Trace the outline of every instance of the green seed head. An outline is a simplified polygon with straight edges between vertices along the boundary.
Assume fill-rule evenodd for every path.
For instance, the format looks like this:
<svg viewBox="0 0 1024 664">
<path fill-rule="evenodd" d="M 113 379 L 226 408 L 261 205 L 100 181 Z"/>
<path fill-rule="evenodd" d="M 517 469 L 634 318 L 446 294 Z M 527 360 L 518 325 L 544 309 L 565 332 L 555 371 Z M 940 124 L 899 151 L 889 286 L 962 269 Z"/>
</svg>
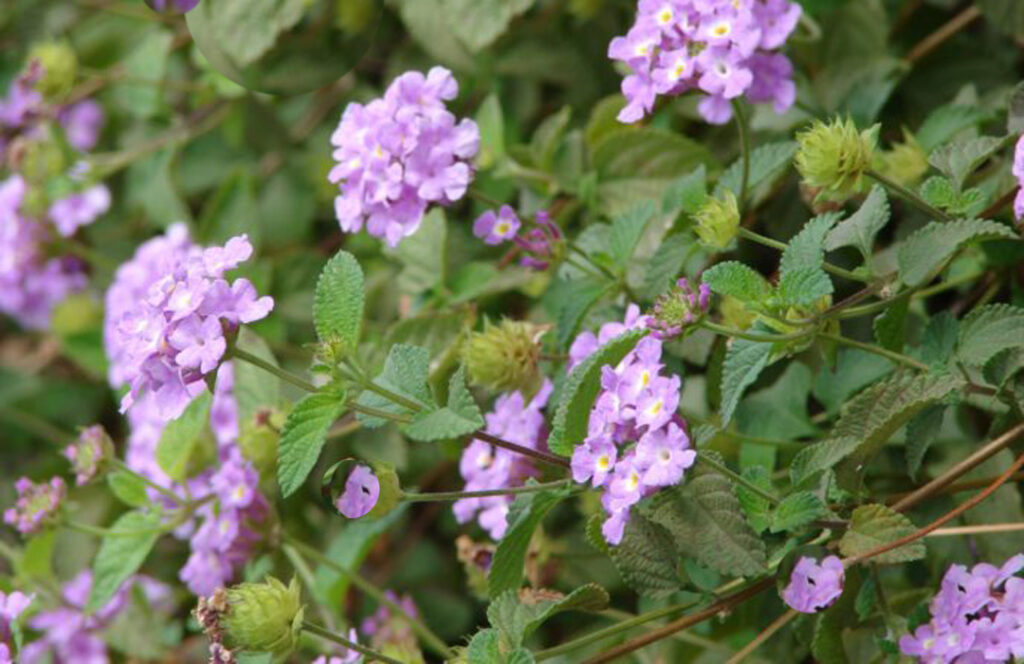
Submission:
<svg viewBox="0 0 1024 664">
<path fill-rule="evenodd" d="M 498 326 L 487 322 L 482 332 L 471 333 L 463 348 L 463 361 L 467 368 L 471 383 L 499 392 L 519 390 L 530 394 L 539 387 L 541 380 L 538 363 L 540 356 L 539 339 L 547 329 L 530 323 L 505 319 Z"/>
<path fill-rule="evenodd" d="M 836 119 L 828 124 L 817 121 L 808 129 L 796 135 L 799 146 L 795 161 L 795 165 L 808 186 L 818 191 L 818 199 L 843 200 L 860 191 L 864 172 L 871 167 L 878 133 L 878 125 L 864 131 L 858 131 L 851 119 Z"/>
<path fill-rule="evenodd" d="M 294 577 L 287 587 L 278 580 L 268 576 L 263 583 L 243 583 L 226 589 L 226 610 L 220 621 L 228 647 L 242 651 L 271 653 L 277 661 L 282 661 L 295 650 L 299 639 L 304 613 L 298 583 Z"/>
<path fill-rule="evenodd" d="M 729 246 L 737 235 L 740 219 L 737 197 L 730 191 L 726 190 L 721 199 L 709 197 L 695 215 L 697 225 L 695 230 L 702 244 L 710 248 L 721 250 Z"/>
<path fill-rule="evenodd" d="M 36 43 L 31 49 L 28 58 L 29 62 L 38 61 L 42 68 L 42 74 L 34 87 L 48 100 L 57 102 L 62 101 L 72 89 L 76 80 L 78 63 L 76 55 L 68 43 L 60 41 Z"/>
</svg>

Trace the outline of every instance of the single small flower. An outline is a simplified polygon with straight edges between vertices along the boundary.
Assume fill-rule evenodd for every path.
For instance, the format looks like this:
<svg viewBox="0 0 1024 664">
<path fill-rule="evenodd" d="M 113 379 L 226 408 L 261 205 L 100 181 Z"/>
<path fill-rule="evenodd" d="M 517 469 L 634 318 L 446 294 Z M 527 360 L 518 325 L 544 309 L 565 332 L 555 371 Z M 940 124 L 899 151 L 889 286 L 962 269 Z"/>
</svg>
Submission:
<svg viewBox="0 0 1024 664">
<path fill-rule="evenodd" d="M 4 513 L 4 522 L 12 526 L 23 534 L 32 534 L 44 527 L 56 514 L 66 494 L 66 485 L 61 477 L 54 477 L 47 483 L 34 483 L 22 476 L 15 484 L 18 497 L 14 506 L 7 509 Z"/>
<path fill-rule="evenodd" d="M 218 625 L 223 631 L 223 642 L 232 650 L 256 652 L 267 652 L 282 660 L 297 647 L 302 628 L 304 612 L 297 579 L 293 579 L 287 586 L 275 578 L 267 577 L 263 583 L 244 583 L 227 588 L 224 593 L 225 610 L 218 617 Z"/>
<path fill-rule="evenodd" d="M 1019 221 L 1024 220 L 1024 134 L 1022 134 L 1015 146 L 1014 158 L 1012 168 L 1012 174 L 1017 178 L 1019 189 L 1014 202 L 1014 210 L 1015 218 Z"/>
<path fill-rule="evenodd" d="M 789 607 L 803 613 L 816 613 L 828 607 L 841 595 L 844 581 L 844 566 L 837 556 L 828 556 L 819 562 L 808 556 L 803 556 L 798 561 L 791 574 L 789 583 L 782 593 L 782 598 Z"/>
<path fill-rule="evenodd" d="M 103 427 L 99 425 L 93 425 L 82 430 L 77 441 L 63 450 L 65 457 L 69 460 L 76 475 L 76 485 L 82 486 L 92 481 L 103 471 L 105 466 L 114 455 L 114 449 L 112 441 Z"/>
<path fill-rule="evenodd" d="M 511 240 L 519 230 L 521 223 L 513 208 L 507 205 L 502 205 L 497 213 L 492 210 L 488 210 L 479 216 L 474 224 L 473 231 L 476 236 L 480 238 L 488 245 L 496 245 Z"/>
<path fill-rule="evenodd" d="M 836 119 L 828 124 L 816 120 L 810 128 L 797 134 L 798 148 L 794 164 L 808 186 L 819 191 L 818 198 L 825 200 L 844 200 L 861 190 L 864 173 L 872 166 L 879 125 L 860 132 L 851 119 Z"/>
<path fill-rule="evenodd" d="M 733 241 L 738 233 L 740 218 L 737 197 L 730 191 L 726 189 L 721 198 L 709 197 L 694 216 L 697 225 L 695 230 L 702 244 L 710 248 L 718 250 L 726 249 Z"/>
<path fill-rule="evenodd" d="M 0 591 L 0 663 L 8 664 L 13 661 L 10 652 L 13 631 L 12 625 L 34 600 L 34 595 L 27 595 L 19 591 L 13 591 L 6 593 Z M 6 648 L 7 655 L 6 661 L 3 654 Z"/>
<path fill-rule="evenodd" d="M 702 282 L 695 292 L 686 278 L 682 278 L 677 281 L 676 286 L 658 298 L 655 302 L 649 325 L 653 333 L 660 338 L 670 338 L 678 335 L 705 316 L 710 304 L 710 287 Z"/>
<path fill-rule="evenodd" d="M 346 518 L 355 519 L 366 515 L 375 507 L 380 496 L 381 488 L 379 480 L 369 466 L 360 464 L 355 467 L 349 475 L 346 481 L 344 490 L 335 503 L 337 508 Z"/>
<path fill-rule="evenodd" d="M 599 487 L 605 485 L 609 476 L 614 470 L 617 459 L 618 451 L 614 444 L 606 437 L 599 436 L 593 438 L 589 438 L 574 448 L 571 461 L 571 468 L 574 481 L 580 483 L 590 481 L 594 487 Z"/>
<path fill-rule="evenodd" d="M 462 355 L 471 383 L 496 391 L 522 391 L 532 394 L 543 380 L 539 370 L 540 350 L 540 339 L 548 328 L 527 322 L 503 319 L 497 326 L 485 320 L 483 331 L 470 334 L 462 349 Z"/>
<path fill-rule="evenodd" d="M 680 482 L 686 469 L 692 467 L 696 459 L 696 452 L 690 448 L 689 436 L 675 423 L 670 421 L 666 427 L 655 429 L 645 434 L 640 440 L 636 448 L 637 465 L 643 469 L 641 477 L 643 484 L 649 487 L 657 487 L 672 486 Z"/>
</svg>

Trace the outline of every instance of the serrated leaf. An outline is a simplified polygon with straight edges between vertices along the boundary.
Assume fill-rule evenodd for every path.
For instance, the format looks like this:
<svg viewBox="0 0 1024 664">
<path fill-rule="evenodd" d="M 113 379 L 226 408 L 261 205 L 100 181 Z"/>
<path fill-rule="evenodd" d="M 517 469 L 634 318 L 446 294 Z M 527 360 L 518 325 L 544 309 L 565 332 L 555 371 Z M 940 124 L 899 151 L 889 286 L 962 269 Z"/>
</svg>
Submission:
<svg viewBox="0 0 1024 664">
<path fill-rule="evenodd" d="M 488 594 L 492 599 L 509 590 L 517 590 L 522 583 L 524 576 L 525 559 L 531 539 L 543 519 L 554 506 L 568 495 L 568 490 L 527 493 L 518 495 L 510 507 L 507 516 L 507 530 L 496 549 L 488 576 Z"/>
<path fill-rule="evenodd" d="M 754 382 L 769 363 L 773 349 L 773 344 L 736 338 L 730 343 L 723 364 L 722 372 L 720 416 L 723 428 L 730 421 L 744 390 Z"/>
<path fill-rule="evenodd" d="M 695 214 L 707 199 L 706 170 L 705 166 L 701 164 L 691 172 L 671 182 L 664 193 L 662 200 L 662 214 L 674 216 L 682 212 L 689 214 Z"/>
<path fill-rule="evenodd" d="M 732 296 L 746 303 L 761 304 L 769 297 L 772 291 L 771 286 L 764 277 L 746 265 L 737 261 L 727 261 L 715 265 L 703 273 L 702 279 L 715 294 Z"/>
<path fill-rule="evenodd" d="M 655 207 L 652 201 L 644 201 L 625 213 L 617 216 L 612 222 L 609 237 L 609 250 L 616 266 L 621 270 L 626 268 L 646 227 L 654 215 Z"/>
<path fill-rule="evenodd" d="M 499 645 L 499 635 L 498 630 L 491 628 L 478 631 L 471 640 L 467 648 L 466 655 L 468 664 L 492 664 L 495 662 L 500 662 L 502 657 Z"/>
<path fill-rule="evenodd" d="M 827 507 L 818 495 L 809 491 L 799 491 L 787 495 L 775 509 L 772 513 L 770 531 L 774 533 L 797 529 L 827 515 L 829 511 Z"/>
<path fill-rule="evenodd" d="M 672 539 L 667 530 L 646 518 L 640 510 L 634 509 L 625 527 L 623 537 L 618 545 L 609 547 L 609 555 L 623 579 L 633 590 L 643 595 L 660 596 L 669 594 L 679 589 L 681 584 L 677 570 L 678 558 Z"/>
<path fill-rule="evenodd" d="M 910 297 L 902 297 L 894 302 L 878 316 L 874 320 L 872 324 L 876 340 L 883 348 L 897 352 L 902 352 L 906 337 L 906 324 L 910 301 Z"/>
<path fill-rule="evenodd" d="M 857 438 L 847 437 L 849 438 L 831 438 L 809 446 L 796 454 L 790 465 L 790 474 L 793 485 L 800 485 L 803 481 L 819 472 L 830 469 L 847 457 L 859 446 L 860 442 Z"/>
<path fill-rule="evenodd" d="M 928 153 L 949 140 L 963 130 L 978 125 L 990 117 L 990 112 L 976 105 L 958 104 L 954 103 L 938 107 L 932 111 L 914 134 L 915 138 L 923 150 Z"/>
<path fill-rule="evenodd" d="M 238 420 L 240 427 L 252 424 L 259 412 L 277 406 L 281 399 L 281 380 L 264 370 L 242 361 L 232 363 L 234 380 L 232 392 L 238 407 Z M 279 366 L 267 343 L 247 327 L 242 326 L 237 341 L 236 346 L 274 366 Z"/>
<path fill-rule="evenodd" d="M 522 646 L 524 641 L 541 625 L 551 617 L 561 612 L 572 611 L 596 612 L 607 608 L 609 601 L 608 592 L 598 585 L 591 583 L 576 589 L 566 596 L 554 591 L 525 589 L 519 592 L 511 590 L 507 591 L 491 602 L 487 610 L 488 619 L 491 625 L 499 631 L 503 648 L 509 651 Z"/>
<path fill-rule="evenodd" d="M 789 242 L 783 253 L 780 264 L 780 274 L 784 276 L 787 272 L 804 268 L 821 268 L 824 260 L 825 239 L 832 228 L 838 221 L 841 216 L 837 213 L 826 213 L 809 220 L 800 231 Z"/>
<path fill-rule="evenodd" d="M 434 407 L 432 395 L 428 384 L 430 358 L 427 349 L 397 343 L 390 350 L 382 371 L 373 382 L 383 388 L 415 403 L 423 409 L 430 409 Z M 360 394 L 357 400 L 358 404 L 397 415 L 411 415 L 412 411 L 408 408 L 376 393 L 366 390 Z M 371 428 L 384 425 L 388 420 L 360 413 L 356 415 L 363 426 Z"/>
<path fill-rule="evenodd" d="M 690 234 L 678 233 L 664 238 L 648 262 L 644 276 L 641 297 L 645 299 L 653 299 L 664 292 L 675 283 L 676 278 L 684 269 L 689 258 L 700 249 Z"/>
<path fill-rule="evenodd" d="M 928 162 L 952 180 L 956 191 L 960 191 L 966 178 L 979 166 L 993 154 L 1000 149 L 1005 141 L 1002 137 L 981 136 L 943 145 L 932 151 Z"/>
<path fill-rule="evenodd" d="M 953 354 L 957 341 L 959 323 L 950 310 L 936 313 L 929 321 L 922 336 L 920 348 L 920 359 L 931 367 L 936 368 L 947 365 Z"/>
<path fill-rule="evenodd" d="M 852 513 L 849 528 L 839 542 L 839 548 L 843 555 L 850 557 L 859 555 L 915 532 L 916 528 L 907 517 L 881 504 L 869 504 L 857 508 Z M 909 562 L 923 558 L 925 554 L 925 546 L 922 539 L 871 558 L 874 562 L 886 564 Z"/>
<path fill-rule="evenodd" d="M 146 483 L 138 476 L 124 471 L 118 470 L 107 475 L 106 479 L 108 486 L 115 497 L 130 507 L 141 507 L 150 503 Z"/>
<path fill-rule="evenodd" d="M 982 366 L 997 353 L 1008 348 L 1024 346 L 1024 308 L 1003 304 L 992 304 L 973 310 L 959 325 L 956 353 L 958 358 L 967 365 Z"/>
<path fill-rule="evenodd" d="M 560 348 L 568 349 L 579 330 L 581 324 L 588 311 L 605 295 L 616 289 L 615 285 L 605 281 L 599 281 L 586 278 L 557 282 L 552 286 L 553 296 L 557 296 L 558 300 L 561 305 L 557 318 L 557 339 Z"/>
<path fill-rule="evenodd" d="M 751 152 L 749 161 L 748 192 L 752 192 L 763 183 L 768 183 L 782 175 L 792 161 L 797 149 L 797 143 L 793 141 L 783 141 L 763 145 L 758 147 Z M 728 168 L 720 178 L 715 190 L 715 197 L 721 197 L 725 190 L 730 190 L 739 197 L 742 178 L 743 163 L 741 158 Z"/>
<path fill-rule="evenodd" d="M 287 417 L 278 446 L 278 480 L 283 497 L 288 497 L 303 484 L 319 458 L 328 430 L 345 409 L 346 391 L 339 386 L 331 385 L 305 397 L 297 403 Z"/>
<path fill-rule="evenodd" d="M 765 498 L 739 483 L 736 487 L 736 495 L 751 527 L 759 534 L 768 528 L 771 522 L 771 503 Z M 742 475 L 746 480 L 770 494 L 773 490 L 771 479 L 771 474 L 768 469 L 762 466 L 752 466 L 745 469 Z"/>
<path fill-rule="evenodd" d="M 474 432 L 485 424 L 479 408 L 466 386 L 464 366 L 460 366 L 450 379 L 447 405 L 438 409 L 422 411 L 416 415 L 412 423 L 406 426 L 404 431 L 410 438 L 423 442 L 428 442 L 456 438 Z"/>
<path fill-rule="evenodd" d="M 654 495 L 641 508 L 646 517 L 663 527 L 670 535 L 679 554 L 695 558 L 699 563 L 724 574 L 743 576 L 755 575 L 763 571 L 766 563 L 765 545 L 746 521 L 730 481 L 719 474 L 699 469 L 692 471 L 685 484 L 663 490 Z"/>
<path fill-rule="evenodd" d="M 821 268 L 800 268 L 786 272 L 779 281 L 777 288 L 777 293 L 782 303 L 788 305 L 809 306 L 834 292 L 834 286 L 828 275 Z"/>
<path fill-rule="evenodd" d="M 914 479 L 919 471 L 925 455 L 927 451 L 939 433 L 943 422 L 946 406 L 938 404 L 927 407 L 907 423 L 906 448 L 905 454 L 910 477 Z"/>
<path fill-rule="evenodd" d="M 865 259 L 871 257 L 877 233 L 890 221 L 890 208 L 884 188 L 875 185 L 856 213 L 838 223 L 828 234 L 825 241 L 825 249 L 829 251 L 848 246 L 856 247 Z"/>
<path fill-rule="evenodd" d="M 564 384 L 552 423 L 552 427 L 548 440 L 548 447 L 554 453 L 563 456 L 570 456 L 575 445 L 586 437 L 590 412 L 600 390 L 600 380 L 601 368 L 606 365 L 615 366 L 626 356 L 647 333 L 646 330 L 630 330 L 611 340 L 574 368 Z"/>
<path fill-rule="evenodd" d="M 922 285 L 932 277 L 934 272 L 966 242 L 996 239 L 1018 239 L 1016 234 L 1007 226 L 993 221 L 977 219 L 965 219 L 952 222 L 933 222 L 909 236 L 899 249 L 898 259 L 899 275 L 902 281 L 909 286 Z"/>
<path fill-rule="evenodd" d="M 189 460 L 196 446 L 208 431 L 209 427 L 212 396 L 209 392 L 203 392 L 191 402 L 181 415 L 167 424 L 160 436 L 156 451 L 156 460 L 161 469 L 172 479 L 179 481 L 185 480 Z"/>
<path fill-rule="evenodd" d="M 316 286 L 313 309 L 313 319 L 318 337 L 324 344 L 337 345 L 342 352 L 352 352 L 357 347 L 362 325 L 364 302 L 364 281 L 362 269 L 353 255 L 341 250 L 327 263 L 321 273 Z"/>
<path fill-rule="evenodd" d="M 118 534 L 105 536 L 93 562 L 93 580 L 85 610 L 90 613 L 99 610 L 111 600 L 124 582 L 136 572 L 145 560 L 159 537 L 160 514 L 131 511 L 120 516 L 109 529 Z"/>
</svg>

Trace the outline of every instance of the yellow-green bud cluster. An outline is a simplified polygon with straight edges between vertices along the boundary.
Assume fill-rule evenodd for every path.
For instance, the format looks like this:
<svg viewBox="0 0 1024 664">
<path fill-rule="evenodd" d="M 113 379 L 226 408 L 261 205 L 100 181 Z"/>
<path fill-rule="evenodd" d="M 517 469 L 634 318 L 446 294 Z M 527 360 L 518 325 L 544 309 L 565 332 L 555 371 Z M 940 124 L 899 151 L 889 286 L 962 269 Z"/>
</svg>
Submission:
<svg viewBox="0 0 1024 664">
<path fill-rule="evenodd" d="M 876 159 L 877 169 L 885 176 L 905 186 L 910 186 L 919 182 L 929 168 L 928 156 L 910 132 L 904 130 L 904 141 L 893 145 L 891 149 L 881 152 Z"/>
<path fill-rule="evenodd" d="M 29 62 L 38 61 L 42 68 L 42 75 L 34 86 L 47 100 L 59 102 L 64 100 L 73 87 L 76 79 L 78 63 L 76 55 L 68 43 L 60 41 L 38 43 L 31 48 L 28 56 Z"/>
<path fill-rule="evenodd" d="M 861 191 L 863 174 L 872 166 L 879 125 L 860 132 L 850 119 L 836 119 L 828 124 L 817 121 L 808 129 L 796 135 L 799 147 L 794 163 L 807 185 L 818 192 L 818 199 L 843 200 Z"/>
<path fill-rule="evenodd" d="M 294 577 L 288 586 L 269 575 L 263 583 L 243 583 L 225 590 L 226 609 L 218 622 L 223 630 L 225 643 L 229 648 L 240 651 L 270 653 L 278 662 L 286 659 L 296 648 L 302 628 L 304 612 L 301 602 L 298 582 Z"/>
<path fill-rule="evenodd" d="M 695 231 L 701 243 L 707 247 L 718 250 L 722 250 L 728 247 L 733 241 L 738 233 L 740 218 L 737 197 L 730 191 L 726 190 L 721 198 L 708 197 L 695 216 L 696 226 Z"/>
<path fill-rule="evenodd" d="M 539 341 L 547 328 L 526 322 L 504 319 L 498 326 L 486 321 L 483 332 L 472 333 L 463 346 L 463 360 L 472 383 L 500 392 L 519 390 L 530 394 L 540 387 L 541 379 L 539 369 L 540 350 Z"/>
</svg>

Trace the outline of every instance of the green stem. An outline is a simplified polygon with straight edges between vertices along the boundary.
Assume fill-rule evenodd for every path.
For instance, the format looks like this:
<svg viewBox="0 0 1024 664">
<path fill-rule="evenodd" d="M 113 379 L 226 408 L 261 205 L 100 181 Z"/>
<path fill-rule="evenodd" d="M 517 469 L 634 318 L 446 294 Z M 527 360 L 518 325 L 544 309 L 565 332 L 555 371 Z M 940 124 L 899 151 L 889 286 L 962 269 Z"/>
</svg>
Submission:
<svg viewBox="0 0 1024 664">
<path fill-rule="evenodd" d="M 471 434 L 472 437 L 519 454 L 524 456 L 528 456 L 549 464 L 565 468 L 569 468 L 570 464 L 567 460 L 549 453 L 525 447 L 492 435 L 483 431 L 478 431 Z"/>
<path fill-rule="evenodd" d="M 267 361 L 238 347 L 231 349 L 231 357 L 237 359 L 244 361 L 265 371 L 292 385 L 310 393 L 314 393 L 318 391 L 317 387 L 311 383 L 282 369 Z"/>
<path fill-rule="evenodd" d="M 302 629 L 305 631 L 364 655 L 372 661 L 380 661 L 389 664 L 402 664 L 402 662 L 352 641 L 349 640 L 327 629 L 307 621 L 302 621 Z"/>
<path fill-rule="evenodd" d="M 64 521 L 62 525 L 72 530 L 100 537 L 136 537 L 155 534 L 161 534 L 172 531 L 179 526 L 181 522 L 178 518 L 158 528 L 122 530 L 113 530 L 70 521 Z"/>
<path fill-rule="evenodd" d="M 76 437 L 64 431 L 44 419 L 32 414 L 0 406 L 0 418 L 8 420 L 28 432 L 61 447 L 70 443 Z"/>
<path fill-rule="evenodd" d="M 469 498 L 474 498 L 523 494 L 532 493 L 553 489 L 565 488 L 572 485 L 566 480 L 559 480 L 550 482 L 491 490 L 418 493 L 403 493 L 401 500 L 407 502 L 432 502 L 451 501 Z"/>
<path fill-rule="evenodd" d="M 813 328 L 792 333 L 775 335 L 770 335 L 747 332 L 747 331 L 720 325 L 707 320 L 699 322 L 700 326 L 710 331 L 720 335 L 744 339 L 752 341 L 770 343 L 790 341 L 806 337 L 816 332 Z"/>
<path fill-rule="evenodd" d="M 356 572 L 347 568 L 333 560 L 316 549 L 288 535 L 284 535 L 283 540 L 286 546 L 290 546 L 303 554 L 307 557 L 327 567 L 344 576 L 362 592 L 381 604 L 386 606 L 400 618 L 406 621 L 414 631 L 430 649 L 443 656 L 446 660 L 454 657 L 453 651 L 424 623 L 418 618 L 410 615 L 397 603 L 388 598 L 384 592 Z"/>
<path fill-rule="evenodd" d="M 734 99 L 732 105 L 738 131 L 740 142 L 742 166 L 740 190 L 738 200 L 739 208 L 742 214 L 747 198 L 750 168 L 750 164 L 751 148 L 750 143 L 749 128 L 744 110 L 738 100 Z"/>
<path fill-rule="evenodd" d="M 297 551 L 292 547 L 286 545 L 282 547 L 283 552 L 298 575 L 312 597 L 316 597 L 317 593 L 317 586 L 314 575 L 305 561 Z M 331 614 L 321 602 L 317 601 L 316 605 L 322 621 L 326 624 L 328 628 L 334 629 L 334 626 Z"/>
<path fill-rule="evenodd" d="M 717 472 L 729 478 L 734 482 L 744 487 L 774 505 L 780 504 L 779 498 L 757 486 L 733 471 L 724 465 L 719 463 L 704 453 L 698 452 L 697 461 L 711 468 Z"/>
<path fill-rule="evenodd" d="M 186 502 L 183 498 L 177 495 L 171 491 L 132 469 L 120 459 L 114 458 L 109 462 L 118 470 L 134 477 L 140 481 L 158 492 L 165 497 L 180 505 Z"/>
<path fill-rule="evenodd" d="M 929 371 L 929 366 L 913 358 L 881 347 L 873 344 L 858 341 L 839 335 L 823 332 L 819 332 L 819 337 L 885 357 L 897 363 L 925 372 Z"/>
<path fill-rule="evenodd" d="M 914 192 L 884 175 L 876 171 L 870 169 L 864 172 L 866 176 L 882 185 L 892 193 L 897 195 L 905 200 L 912 205 L 933 218 L 946 222 L 952 221 L 952 217 L 928 203 Z"/>
<path fill-rule="evenodd" d="M 402 424 L 408 424 L 414 421 L 412 417 L 405 415 L 391 412 L 363 405 L 356 402 L 350 402 L 346 405 L 354 412 L 360 413 L 369 416 L 392 421 Z"/>
<path fill-rule="evenodd" d="M 785 243 L 769 238 L 744 227 L 740 226 L 738 230 L 738 235 L 744 238 L 780 251 L 785 251 L 788 245 Z M 869 283 L 870 279 L 850 271 L 827 262 L 823 262 L 823 268 L 830 273 L 848 280 L 864 283 Z"/>
</svg>

